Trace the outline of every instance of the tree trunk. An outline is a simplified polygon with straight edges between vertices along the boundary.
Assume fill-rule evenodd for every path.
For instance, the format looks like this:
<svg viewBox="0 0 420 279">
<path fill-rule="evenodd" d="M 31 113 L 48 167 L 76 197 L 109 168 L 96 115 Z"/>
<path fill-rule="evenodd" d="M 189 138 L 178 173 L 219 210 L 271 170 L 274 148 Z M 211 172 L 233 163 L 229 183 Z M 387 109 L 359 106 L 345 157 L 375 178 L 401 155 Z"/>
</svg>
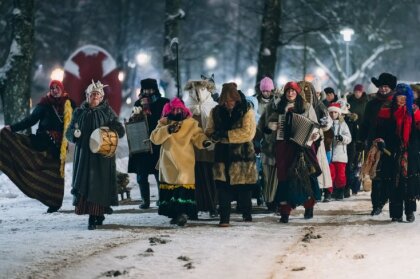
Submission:
<svg viewBox="0 0 420 279">
<path fill-rule="evenodd" d="M 179 12 L 180 8 L 180 0 L 165 0 L 165 23 L 164 46 L 163 66 L 165 73 L 164 81 L 167 85 L 167 88 L 164 89 L 167 93 L 167 97 L 171 98 L 175 96 L 177 92 L 175 88 L 180 86 L 177 83 L 177 54 L 174 47 L 171 50 L 171 43 L 174 38 L 178 38 L 179 28 L 179 21 L 180 16 Z"/>
<path fill-rule="evenodd" d="M 259 54 L 258 59 L 258 66 L 257 81 L 261 80 L 265 76 L 269 76 L 274 78 L 276 62 L 277 58 L 277 51 L 279 44 L 280 25 L 281 9 L 281 0 L 265 0 L 263 17 L 262 21 L 261 30 L 261 38 Z"/>
<path fill-rule="evenodd" d="M 5 64 L 0 70 L 0 92 L 2 92 L 2 97 L 4 108 L 4 120 L 5 124 L 12 124 L 22 119 L 28 115 L 30 110 L 30 97 L 31 73 L 34 51 L 34 0 L 15 0 L 12 18 L 13 39 L 10 48 L 10 52 Z"/>
</svg>

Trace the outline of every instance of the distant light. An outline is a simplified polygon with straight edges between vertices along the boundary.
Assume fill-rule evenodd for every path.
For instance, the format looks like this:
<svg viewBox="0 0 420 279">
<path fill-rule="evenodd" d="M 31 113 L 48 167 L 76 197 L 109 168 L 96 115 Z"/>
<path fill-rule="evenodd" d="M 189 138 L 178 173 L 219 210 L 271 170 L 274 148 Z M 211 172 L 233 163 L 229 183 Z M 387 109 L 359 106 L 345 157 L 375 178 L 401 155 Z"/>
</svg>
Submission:
<svg viewBox="0 0 420 279">
<path fill-rule="evenodd" d="M 150 55 L 147 54 L 143 52 L 141 52 L 137 54 L 136 59 L 136 60 L 139 65 L 143 65 L 147 64 L 150 60 L 151 59 Z"/>
<path fill-rule="evenodd" d="M 126 100 L 126 104 L 129 105 L 133 102 L 132 101 L 131 97 L 128 97 Z"/>
<path fill-rule="evenodd" d="M 316 75 L 320 77 L 324 77 L 326 74 L 325 70 L 321 69 L 323 68 L 318 67 L 316 70 Z"/>
<path fill-rule="evenodd" d="M 251 88 L 249 88 L 248 90 L 247 88 L 246 95 L 249 96 L 253 96 L 255 93 L 255 89 Z"/>
<path fill-rule="evenodd" d="M 279 85 L 283 85 L 287 83 L 288 79 L 286 76 L 282 75 L 280 75 L 277 80 L 277 82 Z"/>
<path fill-rule="evenodd" d="M 313 74 L 307 74 L 305 77 L 305 81 L 311 82 L 314 81 L 315 78 Z"/>
<path fill-rule="evenodd" d="M 250 66 L 247 68 L 247 72 L 249 76 L 254 76 L 256 75 L 258 70 L 256 66 Z"/>
<path fill-rule="evenodd" d="M 57 68 L 53 70 L 50 76 L 51 80 L 56 80 L 63 81 L 64 75 L 64 70 L 60 68 Z"/>
<path fill-rule="evenodd" d="M 239 88 L 241 86 L 243 81 L 242 80 L 240 77 L 236 77 L 233 81 L 236 83 Z"/>
<path fill-rule="evenodd" d="M 127 64 L 128 67 L 131 68 L 135 68 L 136 67 L 136 63 L 135 63 L 131 61 L 130 60 Z"/>
<path fill-rule="evenodd" d="M 118 80 L 121 82 L 123 82 L 125 78 L 125 73 L 122 71 L 120 71 L 118 75 Z"/>
<path fill-rule="evenodd" d="M 207 57 L 205 60 L 205 64 L 207 69 L 213 69 L 217 66 L 217 62 L 216 58 L 215 58 L 211 56 L 212 57 Z"/>
<path fill-rule="evenodd" d="M 352 35 L 354 34 L 354 30 L 350 28 L 346 28 L 342 30 L 341 29 L 340 33 L 343 37 L 343 40 L 346 42 L 350 42 L 351 40 Z"/>
</svg>

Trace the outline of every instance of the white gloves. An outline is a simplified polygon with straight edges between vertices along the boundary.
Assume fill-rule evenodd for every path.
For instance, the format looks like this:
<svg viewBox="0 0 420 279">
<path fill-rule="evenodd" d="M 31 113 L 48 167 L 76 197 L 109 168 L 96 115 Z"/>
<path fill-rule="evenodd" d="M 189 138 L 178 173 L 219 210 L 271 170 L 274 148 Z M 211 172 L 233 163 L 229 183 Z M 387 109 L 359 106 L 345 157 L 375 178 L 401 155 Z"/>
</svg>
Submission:
<svg viewBox="0 0 420 279">
<path fill-rule="evenodd" d="M 138 106 L 134 106 L 132 110 L 132 114 L 140 114 L 142 111 L 142 107 Z"/>
</svg>

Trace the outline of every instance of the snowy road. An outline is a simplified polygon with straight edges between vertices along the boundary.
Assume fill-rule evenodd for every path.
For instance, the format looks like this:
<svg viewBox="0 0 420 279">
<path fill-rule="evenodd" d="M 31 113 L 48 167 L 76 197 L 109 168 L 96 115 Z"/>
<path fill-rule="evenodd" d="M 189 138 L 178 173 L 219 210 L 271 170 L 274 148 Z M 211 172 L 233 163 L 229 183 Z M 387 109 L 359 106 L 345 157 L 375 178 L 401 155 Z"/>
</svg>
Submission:
<svg viewBox="0 0 420 279">
<path fill-rule="evenodd" d="M 279 224 L 277 216 L 260 208 L 255 208 L 254 223 L 240 222 L 240 215 L 234 214 L 231 228 L 217 228 L 218 221 L 209 219 L 203 214 L 200 221 L 190 222 L 186 228 L 180 228 L 168 224 L 168 219 L 157 215 L 155 207 L 148 211 L 141 211 L 135 203 L 114 207 L 114 214 L 107 216 L 104 226 L 95 231 L 87 231 L 87 217 L 74 215 L 67 181 L 64 205 L 58 213 L 45 214 L 46 207 L 36 201 L 28 199 L 11 185 L 4 176 L 0 174 L 0 278 L 107 278 L 115 274 L 120 278 L 339 278 L 401 278 L 418 278 L 417 272 L 420 268 L 420 258 L 418 254 L 420 219 L 414 223 L 390 223 L 387 211 L 376 217 L 369 216 L 370 208 L 369 193 L 363 193 L 342 202 L 321 203 L 316 205 L 314 219 L 307 221 L 303 219 L 303 208 L 294 211 L 289 224 Z M 136 200 L 140 196 L 136 186 L 131 195 Z"/>
</svg>

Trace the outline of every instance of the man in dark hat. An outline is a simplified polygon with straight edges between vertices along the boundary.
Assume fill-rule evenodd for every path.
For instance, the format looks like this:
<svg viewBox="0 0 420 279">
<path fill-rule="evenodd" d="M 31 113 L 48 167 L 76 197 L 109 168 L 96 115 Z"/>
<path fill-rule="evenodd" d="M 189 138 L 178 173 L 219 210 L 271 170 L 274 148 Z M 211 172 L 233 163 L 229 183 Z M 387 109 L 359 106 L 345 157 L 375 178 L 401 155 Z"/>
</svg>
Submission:
<svg viewBox="0 0 420 279">
<path fill-rule="evenodd" d="M 169 102 L 169 99 L 162 97 L 159 91 L 156 79 L 149 78 L 141 80 L 141 89 L 139 99 L 134 104 L 133 113 L 132 118 L 141 118 L 145 117 L 147 119 L 149 131 L 149 135 L 156 128 L 158 120 L 160 119 L 164 105 Z M 148 209 L 150 206 L 150 188 L 148 180 L 149 174 L 154 174 L 157 183 L 159 183 L 158 172 L 155 168 L 159 158 L 160 150 L 160 146 L 152 145 L 152 153 L 140 153 L 134 154 L 129 157 L 128 170 L 129 173 L 136 173 L 142 199 L 141 209 Z"/>
<path fill-rule="evenodd" d="M 324 90 L 325 95 L 326 93 L 326 99 L 322 101 L 327 108 L 331 103 L 337 102 L 338 98 L 336 94 L 335 93 L 334 89 L 331 87 L 327 87 Z"/>
<path fill-rule="evenodd" d="M 397 84 L 397 77 L 388 73 L 382 73 L 377 80 L 374 76 L 371 80 L 378 90 L 374 98 L 367 103 L 357 145 L 359 150 L 363 149 L 366 147 L 370 148 L 375 139 L 383 139 L 384 143 L 378 144 L 379 148 L 384 151 L 387 141 L 390 141 L 389 137 L 395 132 L 391 130 L 392 124 L 388 118 L 384 117 L 390 109 L 392 100 L 394 94 L 394 90 Z M 388 200 L 391 183 L 391 179 L 387 177 L 388 173 L 379 171 L 373 181 L 372 186 L 371 198 L 372 204 L 372 210 L 371 215 L 377 215 L 381 213 L 383 207 Z M 382 153 L 381 164 L 381 169 L 389 169 L 388 165 L 393 165 L 392 157 Z"/>
</svg>

